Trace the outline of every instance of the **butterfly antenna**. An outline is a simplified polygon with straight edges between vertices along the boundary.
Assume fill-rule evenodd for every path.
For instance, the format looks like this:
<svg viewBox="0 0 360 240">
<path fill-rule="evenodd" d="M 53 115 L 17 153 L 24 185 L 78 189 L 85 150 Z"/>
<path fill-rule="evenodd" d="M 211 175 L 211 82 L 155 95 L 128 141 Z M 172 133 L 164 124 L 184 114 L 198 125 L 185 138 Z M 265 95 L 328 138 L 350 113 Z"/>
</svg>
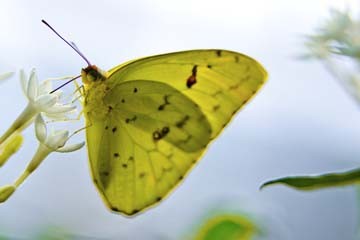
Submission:
<svg viewBox="0 0 360 240">
<path fill-rule="evenodd" d="M 81 77 L 81 75 L 80 75 L 78 76 L 77 76 L 69 80 L 55 89 L 50 92 L 50 94 L 51 94 L 60 89 L 66 85 Z"/>
<path fill-rule="evenodd" d="M 70 44 L 79 51 L 80 51 L 76 44 L 74 42 L 70 41 Z"/>
<path fill-rule="evenodd" d="M 71 43 L 69 42 L 64 38 L 49 24 L 44 20 L 42 20 L 42 24 L 43 23 L 48 27 L 59 37 L 68 45 L 84 59 L 89 66 L 91 66 L 91 64 L 88 59 L 84 56 L 76 46 L 74 43 Z"/>
</svg>

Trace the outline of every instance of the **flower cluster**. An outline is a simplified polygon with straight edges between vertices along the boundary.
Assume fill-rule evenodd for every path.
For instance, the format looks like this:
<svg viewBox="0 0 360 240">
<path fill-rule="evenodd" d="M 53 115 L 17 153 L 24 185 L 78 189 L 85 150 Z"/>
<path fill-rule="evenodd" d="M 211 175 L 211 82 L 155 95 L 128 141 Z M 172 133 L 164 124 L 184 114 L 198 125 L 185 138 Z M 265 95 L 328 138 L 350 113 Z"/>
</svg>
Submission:
<svg viewBox="0 0 360 240">
<path fill-rule="evenodd" d="M 50 117 L 57 118 L 66 118 L 67 114 L 71 113 L 77 108 L 69 104 L 63 104 L 60 102 L 61 96 L 61 92 L 50 93 L 52 89 L 51 82 L 49 81 L 45 81 L 41 84 L 38 83 L 38 81 L 35 70 L 33 68 L 28 81 L 26 75 L 24 71 L 20 71 L 20 77 L 22 89 L 28 101 L 27 105 L 22 112 L 10 127 L 0 138 L 0 145 L 16 131 L 21 130 L 27 127 L 33 120 L 35 116 L 39 113 L 43 113 Z"/>
<path fill-rule="evenodd" d="M 35 121 L 35 134 L 39 144 L 37 149 L 32 159 L 25 170 L 14 183 L 0 187 L 0 203 L 6 201 L 20 185 L 41 163 L 47 156 L 53 152 L 60 152 L 64 153 L 78 150 L 84 146 L 85 142 L 69 145 L 65 145 L 69 139 L 69 131 L 65 130 L 51 131 L 49 133 L 42 114 L 53 119 L 68 119 L 68 115 L 77 110 L 75 105 L 61 103 L 62 95 L 61 91 L 52 92 L 51 80 L 47 80 L 39 85 L 35 70 L 32 70 L 28 79 L 24 71 L 20 71 L 20 77 L 22 90 L 28 101 L 27 105 L 22 112 L 6 132 L 0 138 L 0 167 L 20 148 L 23 140 L 21 133 L 25 128 Z M 0 79 L 4 79 L 13 75 L 9 73 L 0 75 Z"/>
<path fill-rule="evenodd" d="M 307 40 L 305 44 L 308 50 L 308 54 L 303 57 L 308 58 L 316 58 L 320 60 L 331 74 L 338 79 L 348 93 L 350 93 L 360 104 L 360 23 L 360 19 L 353 19 L 348 11 L 331 10 L 329 19 L 322 24 L 313 35 L 307 36 Z"/>
</svg>

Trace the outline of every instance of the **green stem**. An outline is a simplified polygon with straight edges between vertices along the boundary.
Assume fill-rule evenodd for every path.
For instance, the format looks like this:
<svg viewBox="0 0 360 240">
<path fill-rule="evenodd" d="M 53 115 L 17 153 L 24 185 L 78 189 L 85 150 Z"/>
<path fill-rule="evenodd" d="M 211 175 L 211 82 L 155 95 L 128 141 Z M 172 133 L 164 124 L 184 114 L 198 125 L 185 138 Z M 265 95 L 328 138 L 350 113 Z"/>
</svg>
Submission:
<svg viewBox="0 0 360 240">
<path fill-rule="evenodd" d="M 0 144 L 1 144 L 7 139 L 15 132 L 17 131 L 21 131 L 28 126 L 36 114 L 36 112 L 34 108 L 29 104 L 28 104 L 21 114 L 18 117 L 13 123 L 10 127 L 0 138 Z"/>
<path fill-rule="evenodd" d="M 40 143 L 40 144 L 35 154 L 25 170 L 16 181 L 14 184 L 16 187 L 17 188 L 21 185 L 28 176 L 39 166 L 42 162 L 52 151 L 44 145 Z"/>
<path fill-rule="evenodd" d="M 14 184 L 14 185 L 17 189 L 30 174 L 30 171 L 29 173 L 26 169 L 16 181 Z"/>
</svg>

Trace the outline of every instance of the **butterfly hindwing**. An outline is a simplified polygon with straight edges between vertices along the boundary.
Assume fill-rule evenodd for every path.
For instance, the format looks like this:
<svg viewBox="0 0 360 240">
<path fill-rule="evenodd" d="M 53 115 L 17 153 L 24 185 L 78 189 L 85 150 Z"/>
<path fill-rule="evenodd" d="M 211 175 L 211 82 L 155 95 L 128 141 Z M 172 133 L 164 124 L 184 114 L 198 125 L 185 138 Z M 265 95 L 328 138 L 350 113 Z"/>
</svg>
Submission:
<svg viewBox="0 0 360 240">
<path fill-rule="evenodd" d="M 88 145 L 97 148 L 90 150 L 89 155 L 94 179 L 104 199 L 112 210 L 122 212 L 129 215 L 133 214 L 161 200 L 180 180 L 204 150 L 210 141 L 211 129 L 209 122 L 202 112 L 198 105 L 177 90 L 166 84 L 152 81 L 137 80 L 118 84 L 107 93 L 103 103 L 109 109 L 105 119 L 99 120 L 88 115 L 89 119 L 93 125 L 87 129 L 88 139 Z M 97 135 L 97 139 L 92 138 Z"/>
</svg>

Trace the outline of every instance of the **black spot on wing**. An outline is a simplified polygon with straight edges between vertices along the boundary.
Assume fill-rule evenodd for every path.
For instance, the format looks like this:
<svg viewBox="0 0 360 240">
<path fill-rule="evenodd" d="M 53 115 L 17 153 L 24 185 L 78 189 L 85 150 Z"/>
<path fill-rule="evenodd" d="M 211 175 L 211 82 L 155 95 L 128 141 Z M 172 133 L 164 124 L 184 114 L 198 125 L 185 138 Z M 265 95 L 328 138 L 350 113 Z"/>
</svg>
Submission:
<svg viewBox="0 0 360 240">
<path fill-rule="evenodd" d="M 190 76 L 187 80 L 186 85 L 189 89 L 190 88 L 197 82 L 196 77 L 192 75 L 193 76 Z"/>
<path fill-rule="evenodd" d="M 157 130 L 153 132 L 153 140 L 156 141 L 160 140 L 161 139 L 167 135 L 170 131 L 170 128 L 166 126 L 164 127 L 160 130 Z"/>
<path fill-rule="evenodd" d="M 126 123 L 135 122 L 137 120 L 137 116 L 135 115 L 131 118 L 126 118 L 125 121 Z"/>
<path fill-rule="evenodd" d="M 155 140 L 156 141 L 161 139 L 162 137 L 161 132 L 160 132 L 157 130 L 153 132 L 153 140 Z"/>
<path fill-rule="evenodd" d="M 162 136 L 165 136 L 169 133 L 170 129 L 169 127 L 163 127 L 161 131 Z"/>
<path fill-rule="evenodd" d="M 197 75 L 197 67 L 199 66 L 195 65 L 194 65 L 192 69 L 192 75 L 195 76 Z"/>
<path fill-rule="evenodd" d="M 191 76 L 187 79 L 186 84 L 188 88 L 191 88 L 195 83 L 196 85 L 197 79 L 196 80 L 197 71 L 197 65 L 194 65 L 191 71 Z"/>
<path fill-rule="evenodd" d="M 217 105 L 213 106 L 213 111 L 217 111 L 220 107 L 220 105 Z"/>
<path fill-rule="evenodd" d="M 179 128 L 183 128 L 183 127 L 190 118 L 190 116 L 186 115 L 185 117 L 176 123 L 176 126 Z"/>
<path fill-rule="evenodd" d="M 170 95 L 164 95 L 163 100 L 164 98 L 164 103 L 160 105 L 159 104 L 158 110 L 160 111 L 164 110 L 166 106 L 170 104 L 169 99 Z"/>
</svg>

